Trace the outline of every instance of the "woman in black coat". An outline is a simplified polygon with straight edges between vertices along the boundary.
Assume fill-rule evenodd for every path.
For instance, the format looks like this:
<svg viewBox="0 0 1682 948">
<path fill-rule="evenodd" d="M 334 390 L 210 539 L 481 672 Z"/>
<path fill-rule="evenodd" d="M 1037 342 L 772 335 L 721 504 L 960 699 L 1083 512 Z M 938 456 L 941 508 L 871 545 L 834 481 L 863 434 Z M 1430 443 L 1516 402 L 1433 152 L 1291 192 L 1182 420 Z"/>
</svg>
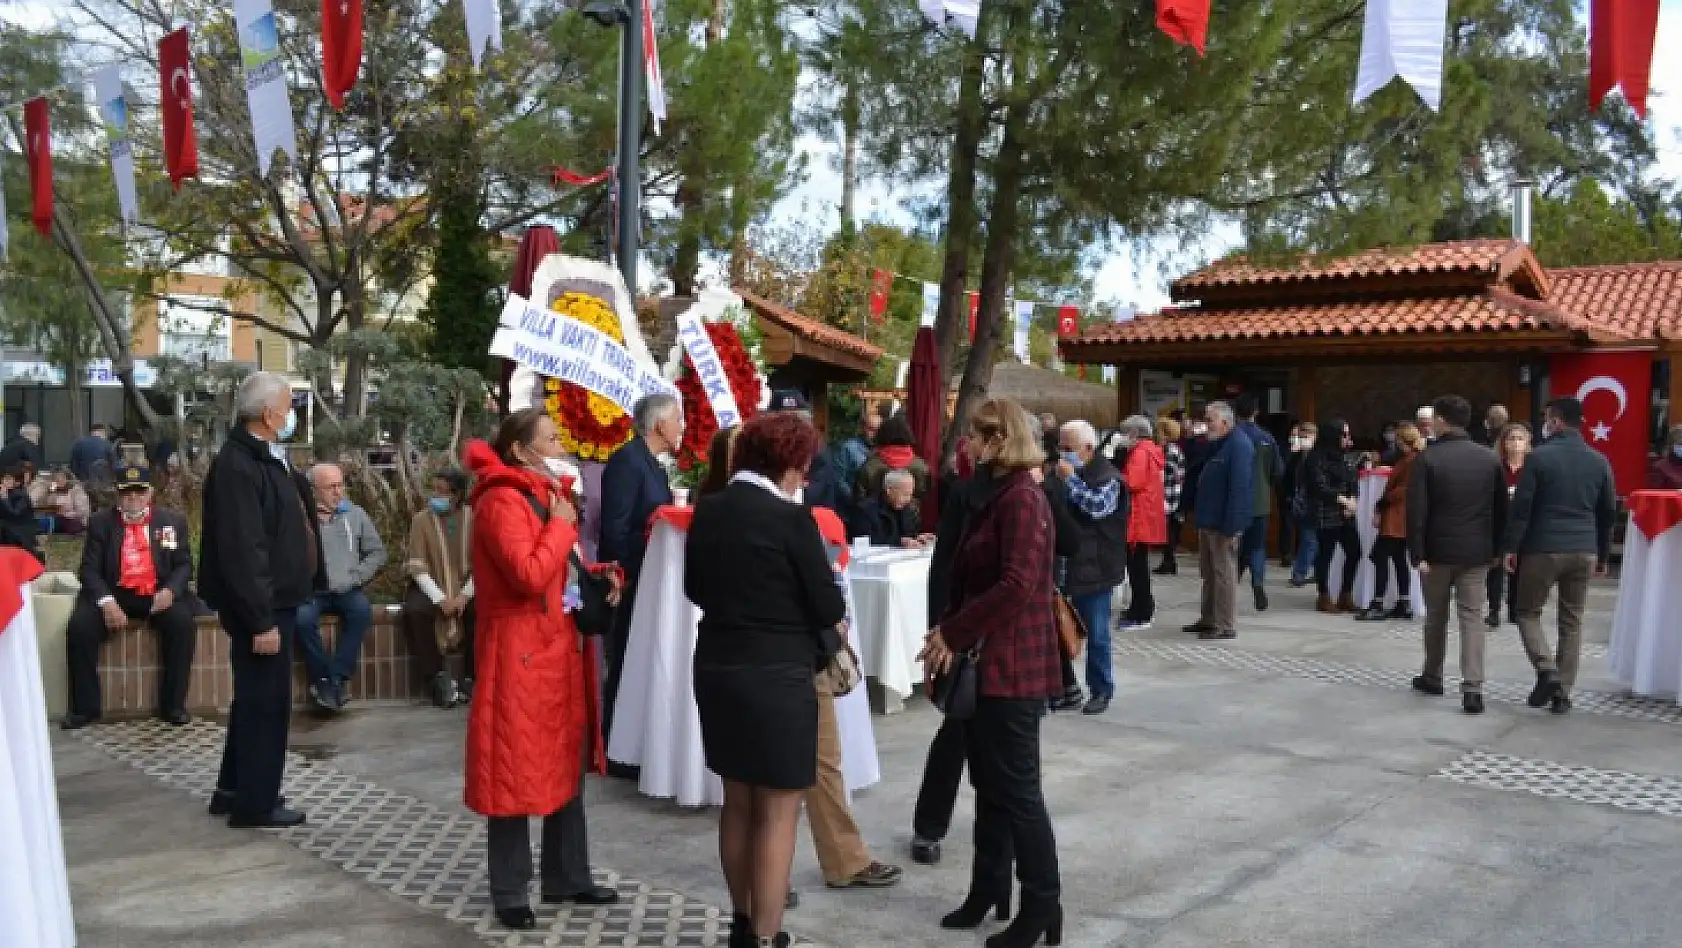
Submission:
<svg viewBox="0 0 1682 948">
<path fill-rule="evenodd" d="M 1352 442 L 1347 424 L 1339 418 L 1319 427 L 1315 446 L 1303 466 L 1310 519 L 1318 532 L 1318 548 L 1315 565 L 1319 596 L 1316 610 L 1326 613 L 1352 613 L 1356 611 L 1353 599 L 1353 586 L 1361 558 L 1361 545 L 1355 520 L 1358 474 L 1350 455 L 1345 454 Z M 1333 554 L 1341 548 L 1344 556 L 1339 594 L 1335 602 L 1329 594 L 1330 566 Z"/>
</svg>

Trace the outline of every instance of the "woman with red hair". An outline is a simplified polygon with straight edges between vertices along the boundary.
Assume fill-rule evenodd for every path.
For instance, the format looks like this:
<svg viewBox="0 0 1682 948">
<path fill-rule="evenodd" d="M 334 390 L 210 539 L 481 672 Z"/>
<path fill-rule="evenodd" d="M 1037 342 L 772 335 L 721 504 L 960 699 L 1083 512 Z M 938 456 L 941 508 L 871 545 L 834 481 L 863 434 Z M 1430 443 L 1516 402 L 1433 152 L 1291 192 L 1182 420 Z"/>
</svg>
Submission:
<svg viewBox="0 0 1682 948">
<path fill-rule="evenodd" d="M 617 901 L 616 890 L 594 884 L 589 864 L 582 782 L 587 769 L 606 770 L 592 683 L 571 609 L 576 600 L 576 578 L 570 576 L 578 534 L 573 479 L 567 476 L 557 427 L 542 408 L 517 411 L 503 421 L 491 445 L 475 440 L 465 451 L 466 464 L 478 478 L 470 501 L 476 517 L 471 540 L 472 573 L 476 588 L 476 672 L 466 746 L 466 807 L 488 818 L 487 865 L 493 907 L 500 922 L 511 929 L 535 928 L 528 889 L 533 873 L 528 818 L 543 816 L 540 878 L 543 901 L 601 905 Z"/>
<path fill-rule="evenodd" d="M 760 415 L 747 423 L 735 439 L 728 485 L 698 501 L 686 546 L 685 593 L 702 612 L 694 656 L 694 689 L 707 765 L 723 779 L 725 798 L 720 821 L 720 857 L 733 908 L 730 946 L 788 946 L 790 937 L 781 928 L 802 797 L 817 781 L 819 709 L 816 675 L 842 645 L 836 627 L 845 619 L 845 603 L 816 522 L 797 498 L 820 441 L 813 427 L 798 415 L 785 412 Z"/>
</svg>

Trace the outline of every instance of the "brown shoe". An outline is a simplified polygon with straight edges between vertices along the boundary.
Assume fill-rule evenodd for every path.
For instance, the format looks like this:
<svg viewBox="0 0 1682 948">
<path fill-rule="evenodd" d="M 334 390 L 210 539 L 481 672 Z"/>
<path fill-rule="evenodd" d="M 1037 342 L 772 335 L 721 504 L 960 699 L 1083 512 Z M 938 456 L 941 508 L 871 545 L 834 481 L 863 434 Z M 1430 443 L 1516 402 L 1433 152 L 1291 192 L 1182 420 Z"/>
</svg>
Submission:
<svg viewBox="0 0 1682 948">
<path fill-rule="evenodd" d="M 1346 593 L 1338 598 L 1335 604 L 1335 611 L 1339 613 L 1354 613 L 1359 611 L 1351 595 Z"/>
<path fill-rule="evenodd" d="M 1316 605 L 1316 611 L 1321 613 L 1334 614 L 1337 610 L 1336 606 L 1332 598 L 1328 595 L 1322 595 L 1317 598 Z"/>
<path fill-rule="evenodd" d="M 874 862 L 850 878 L 836 882 L 825 882 L 829 888 L 879 888 L 893 886 L 899 882 L 903 874 L 901 867 Z"/>
</svg>

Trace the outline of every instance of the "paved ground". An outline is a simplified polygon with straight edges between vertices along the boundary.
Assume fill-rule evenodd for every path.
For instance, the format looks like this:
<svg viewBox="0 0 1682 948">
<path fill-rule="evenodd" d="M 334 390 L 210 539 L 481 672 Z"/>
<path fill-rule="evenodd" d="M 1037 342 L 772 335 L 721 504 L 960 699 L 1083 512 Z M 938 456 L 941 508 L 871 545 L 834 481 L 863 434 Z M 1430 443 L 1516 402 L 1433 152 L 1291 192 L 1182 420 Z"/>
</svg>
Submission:
<svg viewBox="0 0 1682 948">
<path fill-rule="evenodd" d="M 1464 717 L 1455 699 L 1426 699 L 1406 691 L 1419 656 L 1417 628 L 1314 615 L 1309 592 L 1276 586 L 1271 612 L 1246 616 L 1237 642 L 1205 645 L 1180 634 L 1197 587 L 1185 578 L 1160 584 L 1158 627 L 1119 643 L 1119 699 L 1106 717 L 1056 716 L 1046 725 L 1046 787 L 1059 838 L 1071 946 L 1574 946 L 1671 945 L 1682 928 L 1682 708 L 1623 696 L 1606 676 L 1602 648 L 1589 648 L 1576 712 L 1561 719 L 1521 705 L 1532 677 L 1510 625 L 1494 634 L 1489 653 L 1490 713 Z M 289 793 L 312 813 L 311 826 L 281 834 L 232 832 L 202 813 L 221 732 L 209 722 L 182 733 L 145 724 L 108 726 L 57 740 L 59 780 L 77 921 L 87 948 L 207 946 L 698 946 L 721 943 L 713 816 L 638 797 L 622 782 L 592 783 L 590 821 L 597 873 L 628 896 L 620 909 L 540 916 L 544 928 L 523 937 L 499 933 L 485 916 L 479 825 L 459 807 L 462 715 L 418 707 L 361 708 L 334 722 L 297 727 Z M 934 921 L 961 899 L 968 878 L 970 810 L 966 792 L 943 866 L 911 868 L 899 889 L 877 892 L 825 891 L 805 839 L 795 869 L 805 899 L 788 924 L 824 946 L 978 946 L 981 935 L 941 932 Z M 917 702 L 906 713 L 876 720 L 885 782 L 856 799 L 859 820 L 882 857 L 902 859 L 913 797 L 935 716 Z M 1613 591 L 1594 590 L 1589 639 L 1605 642 Z"/>
</svg>

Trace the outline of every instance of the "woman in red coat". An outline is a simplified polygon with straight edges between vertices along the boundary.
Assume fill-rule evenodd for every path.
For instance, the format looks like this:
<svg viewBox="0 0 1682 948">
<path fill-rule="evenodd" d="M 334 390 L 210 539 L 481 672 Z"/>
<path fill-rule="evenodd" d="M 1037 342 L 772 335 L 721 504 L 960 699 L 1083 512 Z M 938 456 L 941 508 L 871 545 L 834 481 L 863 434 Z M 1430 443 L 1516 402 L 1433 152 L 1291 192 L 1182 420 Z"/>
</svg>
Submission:
<svg viewBox="0 0 1682 948">
<path fill-rule="evenodd" d="M 466 807 L 488 818 L 487 863 L 493 906 L 502 925 L 520 930 L 536 927 L 527 892 L 533 873 L 528 818 L 543 816 L 541 887 L 543 901 L 600 905 L 617 901 L 616 890 L 595 885 L 589 868 L 583 790 L 586 762 L 600 772 L 602 749 L 582 640 L 566 607 L 569 555 L 579 539 L 571 484 L 554 470 L 563 452 L 554 422 L 540 408 L 515 412 L 502 423 L 491 446 L 479 441 L 468 445 L 465 460 L 478 479 L 471 496 L 475 517 L 471 556 L 476 587 L 476 685 L 472 700 L 466 752 Z"/>
<path fill-rule="evenodd" d="M 1126 419 L 1118 429 L 1129 452 L 1121 474 L 1131 497 L 1127 533 L 1128 557 L 1127 570 L 1131 586 L 1131 601 L 1120 626 L 1124 630 L 1142 631 L 1150 628 L 1154 615 L 1154 600 L 1151 589 L 1150 550 L 1168 542 L 1164 476 L 1165 458 L 1163 450 L 1153 439 L 1154 431 L 1150 419 L 1140 414 Z"/>
</svg>

